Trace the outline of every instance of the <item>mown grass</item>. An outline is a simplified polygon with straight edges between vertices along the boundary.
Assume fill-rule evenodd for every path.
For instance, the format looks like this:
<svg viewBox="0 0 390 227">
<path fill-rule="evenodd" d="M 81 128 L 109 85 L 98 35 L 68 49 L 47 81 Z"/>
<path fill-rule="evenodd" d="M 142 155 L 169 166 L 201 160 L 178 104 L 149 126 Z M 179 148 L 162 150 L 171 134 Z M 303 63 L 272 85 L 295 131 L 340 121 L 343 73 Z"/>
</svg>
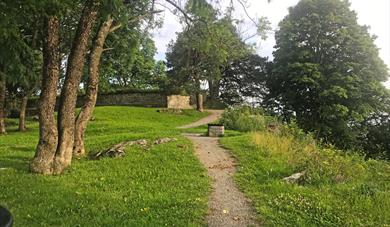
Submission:
<svg viewBox="0 0 390 227">
<path fill-rule="evenodd" d="M 179 141 L 153 146 L 147 150 L 137 147 L 128 148 L 125 157 L 116 159 L 106 158 L 94 161 L 85 159 L 74 161 L 70 169 L 61 176 L 45 176 L 35 175 L 28 172 L 28 162 L 33 156 L 38 137 L 37 122 L 28 121 L 29 130 L 25 133 L 16 132 L 16 123 L 13 119 L 7 121 L 9 128 L 8 135 L 0 137 L 0 204 L 11 210 L 15 220 L 15 226 L 196 226 L 204 224 L 203 217 L 207 209 L 207 197 L 209 190 L 209 180 L 204 169 L 194 155 L 191 143 L 183 137 L 175 127 L 197 120 L 206 115 L 192 111 L 186 111 L 182 114 L 157 113 L 156 109 L 146 108 L 120 107 L 97 107 L 94 114 L 95 120 L 91 122 L 87 130 L 86 147 L 88 151 L 93 152 L 105 149 L 114 144 L 127 140 L 145 138 L 149 140 L 164 137 L 176 137 Z"/>
<path fill-rule="evenodd" d="M 323 148 L 318 147 L 315 142 L 308 138 L 300 139 L 288 134 L 280 134 L 264 131 L 255 133 L 249 133 L 237 136 L 229 136 L 222 138 L 221 143 L 235 155 L 239 162 L 239 170 L 235 177 L 239 186 L 253 202 L 261 220 L 267 226 L 390 226 L 390 163 L 385 161 L 365 160 L 360 156 L 355 154 L 348 154 L 342 151 L 338 151 L 331 147 Z M 305 171 L 305 176 L 296 184 L 285 183 L 282 179 L 298 172 Z"/>
</svg>

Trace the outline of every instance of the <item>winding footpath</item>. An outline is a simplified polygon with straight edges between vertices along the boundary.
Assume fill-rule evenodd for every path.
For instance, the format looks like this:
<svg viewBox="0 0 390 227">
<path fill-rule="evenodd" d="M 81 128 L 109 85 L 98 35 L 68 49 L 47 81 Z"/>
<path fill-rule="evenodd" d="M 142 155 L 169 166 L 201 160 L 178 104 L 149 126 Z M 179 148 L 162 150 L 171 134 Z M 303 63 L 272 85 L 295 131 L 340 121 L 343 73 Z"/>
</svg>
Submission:
<svg viewBox="0 0 390 227">
<path fill-rule="evenodd" d="M 259 224 L 256 220 L 254 210 L 251 206 L 250 201 L 246 199 L 243 193 L 239 191 L 234 182 L 233 176 L 236 171 L 236 164 L 235 159 L 231 156 L 230 152 L 220 147 L 219 142 L 219 138 L 202 136 L 198 134 L 183 134 L 192 141 L 195 147 L 195 153 L 203 165 L 207 168 L 208 174 L 212 180 L 212 188 L 213 190 L 210 196 L 208 204 L 209 210 L 206 219 L 208 226 L 212 227 L 216 226 L 220 227 L 231 226 L 259 226 Z M 195 127 L 216 121 L 221 115 L 223 111 L 212 110 L 209 116 L 191 124 L 180 127 L 183 128 L 188 128 Z"/>
</svg>

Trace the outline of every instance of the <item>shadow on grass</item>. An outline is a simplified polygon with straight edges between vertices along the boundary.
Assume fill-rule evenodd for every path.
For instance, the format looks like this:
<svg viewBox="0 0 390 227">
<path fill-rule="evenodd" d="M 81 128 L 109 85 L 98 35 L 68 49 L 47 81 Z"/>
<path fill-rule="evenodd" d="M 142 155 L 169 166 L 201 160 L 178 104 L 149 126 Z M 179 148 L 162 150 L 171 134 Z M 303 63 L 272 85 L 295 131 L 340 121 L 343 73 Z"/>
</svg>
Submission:
<svg viewBox="0 0 390 227">
<path fill-rule="evenodd" d="M 28 172 L 29 168 L 29 162 L 31 158 L 27 157 L 15 156 L 5 156 L 0 158 L 0 168 L 6 168 L 15 169 L 15 170 Z"/>
<path fill-rule="evenodd" d="M 11 146 L 7 149 L 10 151 L 15 152 L 25 152 L 34 153 L 35 150 L 34 147 L 26 146 Z"/>
</svg>

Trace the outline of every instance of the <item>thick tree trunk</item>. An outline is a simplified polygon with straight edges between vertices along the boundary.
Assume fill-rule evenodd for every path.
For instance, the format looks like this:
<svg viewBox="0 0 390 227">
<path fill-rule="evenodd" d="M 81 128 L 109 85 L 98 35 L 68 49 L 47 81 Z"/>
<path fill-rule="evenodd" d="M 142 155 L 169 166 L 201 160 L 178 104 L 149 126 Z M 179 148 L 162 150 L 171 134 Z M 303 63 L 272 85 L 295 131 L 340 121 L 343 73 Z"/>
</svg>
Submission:
<svg viewBox="0 0 390 227">
<path fill-rule="evenodd" d="M 19 123 L 19 131 L 23 132 L 26 131 L 26 114 L 27 104 L 29 96 L 30 95 L 26 94 L 22 97 L 20 106 Z"/>
<path fill-rule="evenodd" d="M 67 69 L 64 83 L 61 94 L 58 118 L 58 127 L 59 133 L 58 144 L 53 167 L 54 174 L 62 173 L 65 168 L 71 164 L 71 162 L 73 151 L 75 124 L 75 109 L 78 90 L 83 70 L 90 34 L 96 19 L 99 2 L 98 0 L 87 0 L 86 4 L 79 22 L 75 38 L 73 42 L 72 49 L 68 59 Z"/>
<path fill-rule="evenodd" d="M 204 111 L 203 104 L 203 95 L 201 93 L 197 93 L 196 95 L 197 105 L 197 109 L 199 112 L 203 112 Z"/>
<path fill-rule="evenodd" d="M 0 74 L 0 135 L 6 134 L 5 119 L 5 103 L 6 89 L 6 85 L 5 76 Z"/>
<path fill-rule="evenodd" d="M 59 76 L 60 67 L 59 60 L 59 31 L 60 25 L 57 17 L 52 16 L 45 19 L 43 54 L 44 59 L 42 75 L 42 85 L 39 106 L 39 141 L 36 150 L 35 156 L 30 165 L 30 170 L 35 173 L 48 174 L 52 174 L 52 165 L 57 145 L 57 129 L 54 115 L 57 91 L 57 87 Z"/>
<path fill-rule="evenodd" d="M 110 31 L 111 26 L 113 22 L 113 20 L 110 16 L 105 22 L 100 25 L 98 33 L 94 40 L 93 47 L 92 51 L 90 55 L 89 68 L 89 75 L 87 83 L 87 88 L 85 97 L 84 104 L 78 116 L 76 121 L 75 128 L 74 155 L 79 156 L 85 155 L 84 138 L 84 134 L 88 123 L 92 115 L 93 110 L 95 106 L 98 92 L 99 73 L 99 69 L 100 61 L 103 50 L 104 45 L 106 38 Z"/>
</svg>

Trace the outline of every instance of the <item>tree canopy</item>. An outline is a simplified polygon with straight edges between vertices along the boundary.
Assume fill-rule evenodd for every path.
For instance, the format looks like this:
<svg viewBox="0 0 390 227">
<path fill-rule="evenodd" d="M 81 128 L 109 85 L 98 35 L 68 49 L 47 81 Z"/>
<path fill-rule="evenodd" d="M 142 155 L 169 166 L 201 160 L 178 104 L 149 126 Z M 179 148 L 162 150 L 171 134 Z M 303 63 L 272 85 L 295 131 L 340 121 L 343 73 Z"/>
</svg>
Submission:
<svg viewBox="0 0 390 227">
<path fill-rule="evenodd" d="M 196 0 L 187 2 L 186 8 L 188 14 L 197 19 L 195 22 L 190 24 L 186 23 L 182 32 L 178 34 L 176 41 L 171 43 L 168 49 L 167 58 L 167 62 L 168 74 L 171 79 L 171 84 L 176 90 L 179 89 L 188 93 L 196 91 L 199 92 L 207 86 L 208 88 L 208 100 L 214 100 L 219 99 L 221 86 L 222 73 L 229 68 L 233 62 L 241 58 L 244 58 L 253 52 L 252 47 L 244 42 L 241 38 L 236 26 L 240 22 L 232 18 L 231 9 L 229 9 L 223 14 L 218 10 L 214 8 L 204 0 Z M 206 84 L 201 87 L 201 83 Z"/>
<path fill-rule="evenodd" d="M 349 9 L 349 1 L 331 0 L 302 0 L 294 7 L 290 8 L 289 13 L 279 24 L 280 28 L 275 35 L 276 42 L 272 75 L 270 75 L 267 85 L 270 90 L 266 103 L 272 109 L 282 115 L 287 119 L 296 118 L 299 125 L 307 131 L 311 131 L 328 142 L 334 143 L 341 147 L 350 148 L 357 143 L 359 138 L 363 132 L 359 128 L 373 113 L 385 111 L 383 99 L 389 99 L 385 87 L 380 83 L 388 79 L 388 70 L 378 55 L 378 49 L 374 43 L 375 37 L 370 35 L 367 26 L 362 26 L 357 23 L 357 17 L 355 12 Z"/>
</svg>

